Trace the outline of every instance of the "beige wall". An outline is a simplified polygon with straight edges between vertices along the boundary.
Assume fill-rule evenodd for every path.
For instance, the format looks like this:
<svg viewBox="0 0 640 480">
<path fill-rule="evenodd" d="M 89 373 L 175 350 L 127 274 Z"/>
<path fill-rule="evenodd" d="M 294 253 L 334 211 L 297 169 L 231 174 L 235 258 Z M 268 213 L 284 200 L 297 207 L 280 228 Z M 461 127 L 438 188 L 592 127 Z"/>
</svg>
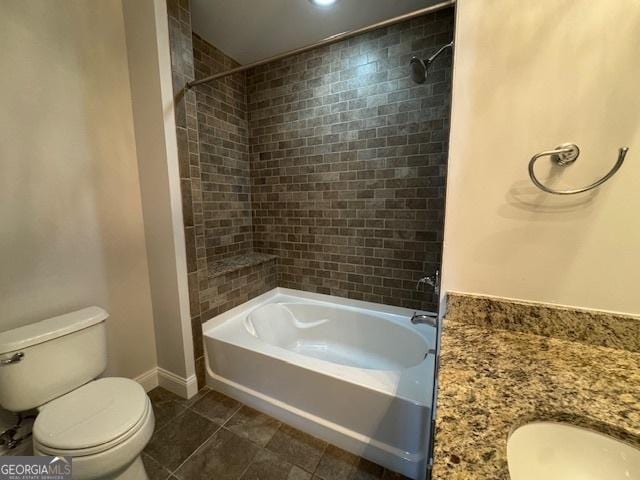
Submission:
<svg viewBox="0 0 640 480">
<path fill-rule="evenodd" d="M 640 3 L 636 0 L 541 0 L 527 3 L 520 0 L 458 0 L 452 125 L 445 233 L 444 289 L 632 313 L 640 313 L 640 119 Z M 566 170 L 554 172 L 547 183 L 557 186 L 580 186 L 602 175 L 614 164 L 619 146 L 630 146 L 627 161 L 615 178 L 595 192 L 566 198 L 549 195 L 534 188 L 527 175 L 527 163 L 534 153 L 552 148 L 563 142 L 576 142 L 582 150 L 581 158 Z M 550 174 L 549 159 L 542 159 L 539 171 L 543 178 Z"/>
<path fill-rule="evenodd" d="M 0 329 L 7 329 L 90 304 L 97 304 L 108 310 L 109 358 L 108 374 L 134 377 L 156 366 L 156 355 L 133 125 L 122 8 L 119 0 L 88 1 L 84 0 L 3 0 L 0 4 L 0 184 Z"/>
</svg>

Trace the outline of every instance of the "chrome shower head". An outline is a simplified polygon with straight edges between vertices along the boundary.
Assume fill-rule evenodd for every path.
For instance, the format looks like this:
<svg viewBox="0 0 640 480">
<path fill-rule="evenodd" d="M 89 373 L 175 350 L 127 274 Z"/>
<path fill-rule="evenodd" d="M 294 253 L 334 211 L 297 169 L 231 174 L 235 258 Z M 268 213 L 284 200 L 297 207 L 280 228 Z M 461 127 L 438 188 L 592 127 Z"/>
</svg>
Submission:
<svg viewBox="0 0 640 480">
<path fill-rule="evenodd" d="M 428 69 L 432 63 L 445 49 L 449 48 L 453 48 L 454 44 L 453 41 L 441 47 L 430 57 L 426 61 L 414 56 L 410 59 L 411 77 L 415 83 L 423 84 L 426 80 Z"/>
<path fill-rule="evenodd" d="M 410 59 L 411 76 L 412 80 L 416 83 L 421 84 L 425 82 L 426 80 L 427 66 L 423 60 L 415 56 Z"/>
</svg>

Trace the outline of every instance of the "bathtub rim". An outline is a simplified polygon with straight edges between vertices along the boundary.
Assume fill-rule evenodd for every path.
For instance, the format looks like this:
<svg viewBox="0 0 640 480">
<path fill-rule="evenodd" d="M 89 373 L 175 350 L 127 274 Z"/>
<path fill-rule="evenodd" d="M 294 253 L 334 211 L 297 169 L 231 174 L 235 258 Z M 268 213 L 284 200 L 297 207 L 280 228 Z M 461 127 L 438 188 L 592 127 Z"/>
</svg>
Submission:
<svg viewBox="0 0 640 480">
<path fill-rule="evenodd" d="M 245 332 L 251 342 L 261 344 L 259 349 L 242 342 L 219 337 L 210 332 L 231 320 L 243 321 L 239 316 L 271 302 L 276 297 L 281 296 L 299 298 L 312 302 L 336 304 L 345 308 L 355 309 L 376 310 L 391 316 L 401 317 L 410 316 L 415 312 L 423 311 L 331 296 L 279 287 L 277 287 L 230 310 L 214 317 L 203 324 L 203 342 L 206 342 L 207 337 L 283 361 L 305 370 L 322 373 L 339 381 L 345 381 L 419 406 L 432 408 L 434 383 L 423 383 L 424 391 L 419 395 L 410 395 L 394 390 L 388 378 L 384 379 L 378 378 L 397 374 L 401 378 L 405 371 L 416 372 L 422 370 L 435 372 L 435 328 L 424 325 L 413 326 L 419 333 L 421 326 L 425 329 L 433 329 L 434 342 L 424 360 L 415 366 L 402 370 L 386 370 L 368 369 L 336 364 L 326 360 L 309 357 L 274 346 L 252 336 L 249 332 Z M 386 321 L 393 321 L 406 328 L 412 328 L 395 320 L 382 319 Z M 317 365 L 326 365 L 327 370 L 318 370 Z M 208 361 L 206 343 L 204 347 L 206 361 Z M 368 381 L 363 381 L 363 376 Z"/>
<path fill-rule="evenodd" d="M 421 314 L 436 313 L 418 309 L 414 309 L 346 298 L 336 296 L 281 287 L 276 287 L 227 311 L 206 320 L 202 325 L 204 334 L 208 328 L 213 328 L 236 316 L 249 306 L 256 308 L 274 296 L 281 295 L 304 298 L 313 302 L 332 303 L 348 308 L 356 308 L 370 310 L 377 310 L 389 315 L 398 315 L 397 312 L 402 310 L 402 315 L 411 316 L 415 313 Z"/>
</svg>

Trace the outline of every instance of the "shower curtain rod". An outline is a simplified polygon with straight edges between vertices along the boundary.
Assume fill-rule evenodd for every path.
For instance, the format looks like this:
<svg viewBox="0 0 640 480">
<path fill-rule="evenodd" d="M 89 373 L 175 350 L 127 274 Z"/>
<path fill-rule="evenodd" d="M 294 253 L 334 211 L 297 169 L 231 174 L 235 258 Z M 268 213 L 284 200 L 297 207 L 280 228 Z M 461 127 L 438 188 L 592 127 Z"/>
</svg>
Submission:
<svg viewBox="0 0 640 480">
<path fill-rule="evenodd" d="M 202 84 L 253 68 L 268 63 L 324 46 L 384 27 L 446 8 L 455 4 L 455 0 L 447 0 L 440 3 L 386 20 L 358 29 L 333 35 L 315 43 L 279 54 L 259 61 L 244 65 L 216 74 L 200 79 L 191 81 L 186 84 L 187 89 Z"/>
</svg>

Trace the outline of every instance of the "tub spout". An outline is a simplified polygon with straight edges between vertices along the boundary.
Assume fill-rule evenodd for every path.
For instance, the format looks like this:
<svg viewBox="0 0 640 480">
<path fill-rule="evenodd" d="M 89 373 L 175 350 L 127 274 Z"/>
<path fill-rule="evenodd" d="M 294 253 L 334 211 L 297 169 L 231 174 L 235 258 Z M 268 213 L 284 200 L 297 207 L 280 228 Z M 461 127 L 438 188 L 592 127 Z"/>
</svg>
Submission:
<svg viewBox="0 0 640 480">
<path fill-rule="evenodd" d="M 420 314 L 414 313 L 410 320 L 414 324 L 425 324 L 433 327 L 437 327 L 438 321 L 438 314 Z"/>
</svg>

